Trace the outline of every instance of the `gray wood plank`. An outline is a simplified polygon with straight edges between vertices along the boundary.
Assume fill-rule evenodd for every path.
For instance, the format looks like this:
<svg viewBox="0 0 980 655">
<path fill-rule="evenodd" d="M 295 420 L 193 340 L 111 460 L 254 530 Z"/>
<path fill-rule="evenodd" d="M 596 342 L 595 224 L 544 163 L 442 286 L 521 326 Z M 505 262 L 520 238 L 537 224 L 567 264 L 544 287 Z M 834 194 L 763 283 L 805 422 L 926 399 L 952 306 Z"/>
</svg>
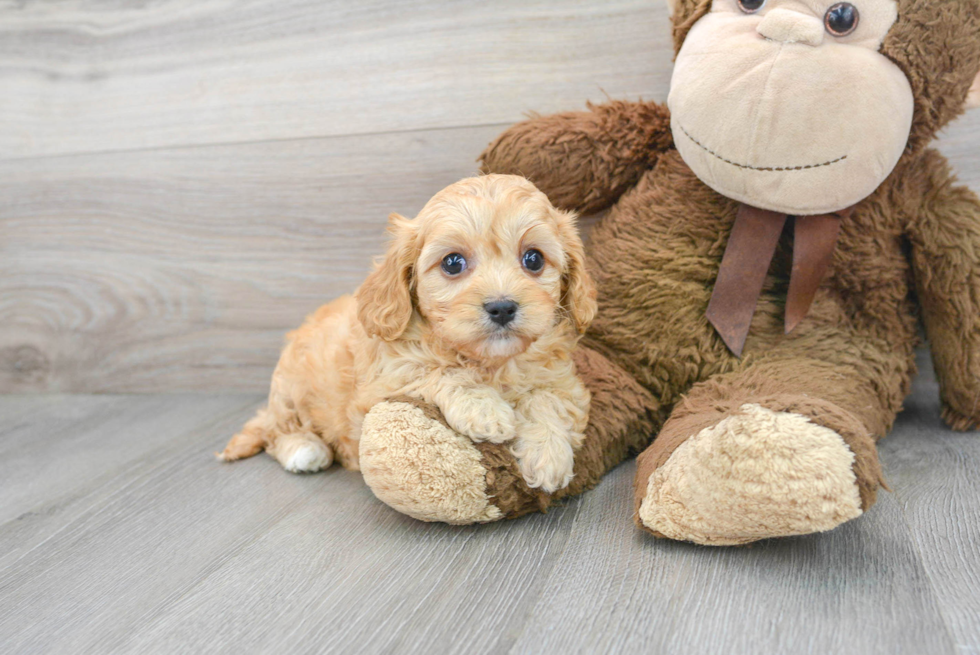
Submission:
<svg viewBox="0 0 980 655">
<path fill-rule="evenodd" d="M 160 600 L 180 591 L 205 569 L 233 552 L 312 495 L 327 478 L 290 476 L 271 466 L 265 470 L 277 474 L 265 483 L 248 467 L 228 467 L 217 462 L 210 453 L 250 415 L 252 408 L 221 417 L 198 416 L 198 429 L 179 436 L 167 447 L 148 454 L 62 510 L 36 522 L 50 534 L 0 572 L 0 641 L 8 652 L 84 652 L 92 641 L 109 639 L 131 619 L 137 621 Z M 241 502 L 240 512 L 228 512 L 229 503 Z"/>
<path fill-rule="evenodd" d="M 395 513 L 374 499 L 357 474 L 335 469 L 321 475 L 291 476 L 265 456 L 234 465 L 219 464 L 209 455 L 245 415 L 224 417 L 162 450 L 148 454 L 95 492 L 99 499 L 82 510 L 48 518 L 62 527 L 0 572 L 0 641 L 9 652 L 139 652 L 322 651 L 324 644 L 334 644 L 338 653 L 364 648 L 367 652 L 502 652 L 511 643 L 550 570 L 576 515 L 578 503 L 523 521 L 465 528 L 422 524 Z"/>
<path fill-rule="evenodd" d="M 105 490 L 121 477 L 131 476 L 133 468 L 145 468 L 145 463 L 175 449 L 210 441 L 217 450 L 219 443 L 252 414 L 261 400 L 252 394 L 233 396 L 206 395 L 80 396 L 0 396 L 0 415 L 5 419 L 0 435 L 0 568 L 11 564 L 62 528 L 74 516 L 84 512 L 94 504 L 105 501 Z M 206 426 L 231 415 L 232 421 L 224 423 L 217 435 L 206 434 Z"/>
<path fill-rule="evenodd" d="M 216 0 L 134 3 L 76 0 L 70 3 L 1 3 L 0 16 L 0 158 L 16 158 L 43 155 L 426 129 L 513 122 L 530 108 L 552 111 L 611 96 L 664 95 L 672 54 L 665 3 L 642 0 L 562 0 L 501 0 L 491 3 L 432 0 L 418 2 L 319 0 L 267 0 L 238 3 Z"/>
<path fill-rule="evenodd" d="M 935 423 L 935 386 L 929 372 L 881 453 L 895 494 L 883 494 L 869 515 L 827 534 L 761 543 L 749 548 L 714 549 L 650 539 L 628 520 L 633 463 L 618 467 L 597 489 L 545 515 L 485 526 L 457 527 L 417 523 L 379 504 L 357 474 L 336 469 L 311 476 L 288 475 L 265 455 L 233 465 L 218 464 L 210 455 L 253 412 L 255 396 L 37 397 L 0 399 L 0 414 L 13 419 L 0 430 L 2 496 L 20 497 L 27 516 L 0 524 L 0 637 L 8 652 L 144 652 L 223 651 L 523 653 L 580 652 L 688 652 L 968 653 L 980 646 L 974 625 L 980 565 L 974 547 L 979 492 L 973 481 L 975 435 L 952 436 Z M 33 480 L 16 469 L 47 456 L 66 464 L 37 469 L 36 478 L 55 489 L 30 498 Z M 61 481 L 76 453 L 83 474 Z M 101 458 L 85 456 L 106 439 Z"/>
<path fill-rule="evenodd" d="M 915 539 L 925 569 L 932 583 L 946 622 L 949 626 L 960 653 L 980 653 L 980 514 L 980 432 L 956 433 L 942 426 L 938 409 L 938 388 L 927 353 L 921 352 L 919 361 L 921 373 L 905 406 L 905 412 L 892 434 L 880 446 L 885 472 L 904 517 Z"/>
<path fill-rule="evenodd" d="M 351 494 L 336 487 L 256 540 L 172 605 L 161 609 L 157 619 L 136 627 L 122 648 L 135 652 L 196 650 L 233 652 L 245 644 L 255 651 L 321 652 L 327 643 L 329 652 L 468 653 L 505 653 L 527 621 L 530 608 L 541 593 L 575 518 L 576 502 L 546 515 L 489 526 L 456 527 L 418 523 L 397 515 L 359 491 L 353 501 L 336 499 L 327 493 Z"/>
<path fill-rule="evenodd" d="M 634 466 L 632 462 L 616 469 L 585 502 L 570 537 L 527 627 L 511 652 L 668 653 L 715 652 L 755 654 L 760 653 L 955 653 L 934 593 L 895 499 L 885 495 L 865 517 L 825 534 L 763 542 L 747 548 L 709 548 L 649 538 L 624 519 L 621 504 L 630 497 Z"/>
<path fill-rule="evenodd" d="M 475 156 L 501 128 L 492 127 L 410 133 L 0 162 L 0 391 L 265 391 L 285 333 L 323 302 L 356 288 L 384 248 L 387 217 L 392 210 L 413 216 L 436 190 L 476 171 Z"/>
<path fill-rule="evenodd" d="M 121 397 L 45 396 L 42 403 L 30 402 L 35 399 L 4 395 L 0 400 L 0 415 L 13 419 L 0 433 L 0 524 L 40 503 L 47 502 L 90 480 L 172 440 L 175 435 L 197 425 L 201 417 L 239 408 L 246 404 L 257 405 L 257 398 L 249 396 L 247 400 L 217 396 L 131 396 Z M 30 416 L 18 420 L 6 412 L 26 401 L 33 406 Z"/>
</svg>

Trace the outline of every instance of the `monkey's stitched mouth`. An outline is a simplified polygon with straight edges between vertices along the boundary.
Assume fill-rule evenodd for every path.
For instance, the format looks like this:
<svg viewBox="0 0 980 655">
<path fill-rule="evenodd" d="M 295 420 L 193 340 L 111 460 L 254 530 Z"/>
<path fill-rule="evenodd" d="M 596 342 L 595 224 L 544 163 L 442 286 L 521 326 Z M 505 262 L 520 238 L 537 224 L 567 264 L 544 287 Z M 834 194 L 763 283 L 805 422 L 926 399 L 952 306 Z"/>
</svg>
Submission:
<svg viewBox="0 0 980 655">
<path fill-rule="evenodd" d="M 732 161 L 716 153 L 702 144 L 687 132 L 683 126 L 679 126 L 682 132 L 697 146 L 714 157 L 728 164 L 741 168 L 750 170 L 775 172 L 786 171 L 797 171 L 829 166 L 846 159 L 848 155 L 844 155 L 836 159 L 822 163 L 796 166 L 778 167 L 757 167 Z"/>
</svg>

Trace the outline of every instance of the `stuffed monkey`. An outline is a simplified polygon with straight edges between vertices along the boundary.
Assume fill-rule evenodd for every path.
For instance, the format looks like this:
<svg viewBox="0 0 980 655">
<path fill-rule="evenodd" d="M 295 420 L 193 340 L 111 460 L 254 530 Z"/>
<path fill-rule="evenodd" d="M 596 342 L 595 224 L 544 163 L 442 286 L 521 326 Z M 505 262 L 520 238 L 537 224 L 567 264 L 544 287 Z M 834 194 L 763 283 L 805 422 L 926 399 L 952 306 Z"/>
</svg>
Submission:
<svg viewBox="0 0 980 655">
<path fill-rule="evenodd" d="M 875 444 L 891 427 L 909 390 L 922 320 L 940 382 L 943 419 L 955 430 L 975 429 L 980 421 L 980 200 L 956 182 L 944 158 L 927 144 L 967 106 L 980 104 L 980 0 L 673 0 L 676 61 L 667 104 L 612 102 L 580 112 L 534 118 L 506 130 L 482 155 L 484 171 L 526 175 L 559 206 L 582 213 L 611 209 L 590 234 L 589 268 L 599 289 L 599 312 L 577 353 L 577 371 L 593 394 L 589 425 L 571 484 L 550 496 L 525 484 L 506 445 L 475 444 L 451 431 L 433 408 L 396 400 L 380 404 L 368 415 L 361 444 L 361 470 L 376 495 L 395 509 L 420 519 L 466 524 L 516 517 L 588 489 L 623 459 L 639 452 L 632 510 L 637 525 L 660 537 L 719 545 L 828 530 L 869 510 L 883 482 Z"/>
</svg>

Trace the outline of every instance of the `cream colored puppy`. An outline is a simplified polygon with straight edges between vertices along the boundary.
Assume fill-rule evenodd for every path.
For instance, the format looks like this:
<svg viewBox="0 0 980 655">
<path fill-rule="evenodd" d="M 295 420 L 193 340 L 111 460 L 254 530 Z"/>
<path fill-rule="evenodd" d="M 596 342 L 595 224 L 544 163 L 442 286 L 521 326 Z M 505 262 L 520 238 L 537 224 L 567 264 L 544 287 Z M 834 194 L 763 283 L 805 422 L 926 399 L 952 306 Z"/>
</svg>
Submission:
<svg viewBox="0 0 980 655">
<path fill-rule="evenodd" d="M 517 176 L 490 175 L 462 180 L 435 195 L 413 221 L 392 214 L 389 229 L 394 238 L 383 261 L 355 293 L 324 305 L 289 336 L 272 380 L 268 405 L 236 435 L 218 457 L 229 462 L 266 450 L 291 472 L 315 471 L 329 466 L 335 458 L 348 469 L 358 470 L 358 441 L 364 416 L 377 403 L 403 394 L 437 405 L 452 428 L 476 441 L 513 442 L 512 451 L 528 484 L 552 492 L 567 485 L 573 477 L 573 455 L 583 439 L 590 395 L 576 376 L 570 352 L 596 312 L 595 289 L 584 268 L 583 248 L 573 215 L 558 210 L 529 182 Z"/>
</svg>

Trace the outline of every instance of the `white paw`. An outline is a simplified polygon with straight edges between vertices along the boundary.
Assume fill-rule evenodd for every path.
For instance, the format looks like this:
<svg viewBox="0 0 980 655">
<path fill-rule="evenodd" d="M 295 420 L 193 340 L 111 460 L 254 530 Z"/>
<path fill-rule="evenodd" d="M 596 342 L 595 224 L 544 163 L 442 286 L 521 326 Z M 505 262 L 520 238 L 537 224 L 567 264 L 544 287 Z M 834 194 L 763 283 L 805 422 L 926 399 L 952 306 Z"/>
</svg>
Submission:
<svg viewBox="0 0 980 655">
<path fill-rule="evenodd" d="M 511 450 L 518 461 L 519 468 L 529 487 L 540 488 L 550 494 L 567 486 L 574 476 L 574 452 L 568 440 L 560 438 L 550 438 L 542 440 L 530 440 L 518 438 Z"/>
<path fill-rule="evenodd" d="M 321 442 L 308 441 L 297 444 L 282 462 L 286 471 L 297 473 L 304 473 L 315 472 L 327 468 L 332 464 L 333 458 L 331 450 Z"/>
<path fill-rule="evenodd" d="M 516 419 L 514 409 L 496 394 L 482 393 L 477 392 L 458 399 L 449 407 L 444 410 L 444 416 L 451 427 L 458 432 L 476 441 L 488 441 L 494 443 L 501 443 L 514 438 Z"/>
</svg>

